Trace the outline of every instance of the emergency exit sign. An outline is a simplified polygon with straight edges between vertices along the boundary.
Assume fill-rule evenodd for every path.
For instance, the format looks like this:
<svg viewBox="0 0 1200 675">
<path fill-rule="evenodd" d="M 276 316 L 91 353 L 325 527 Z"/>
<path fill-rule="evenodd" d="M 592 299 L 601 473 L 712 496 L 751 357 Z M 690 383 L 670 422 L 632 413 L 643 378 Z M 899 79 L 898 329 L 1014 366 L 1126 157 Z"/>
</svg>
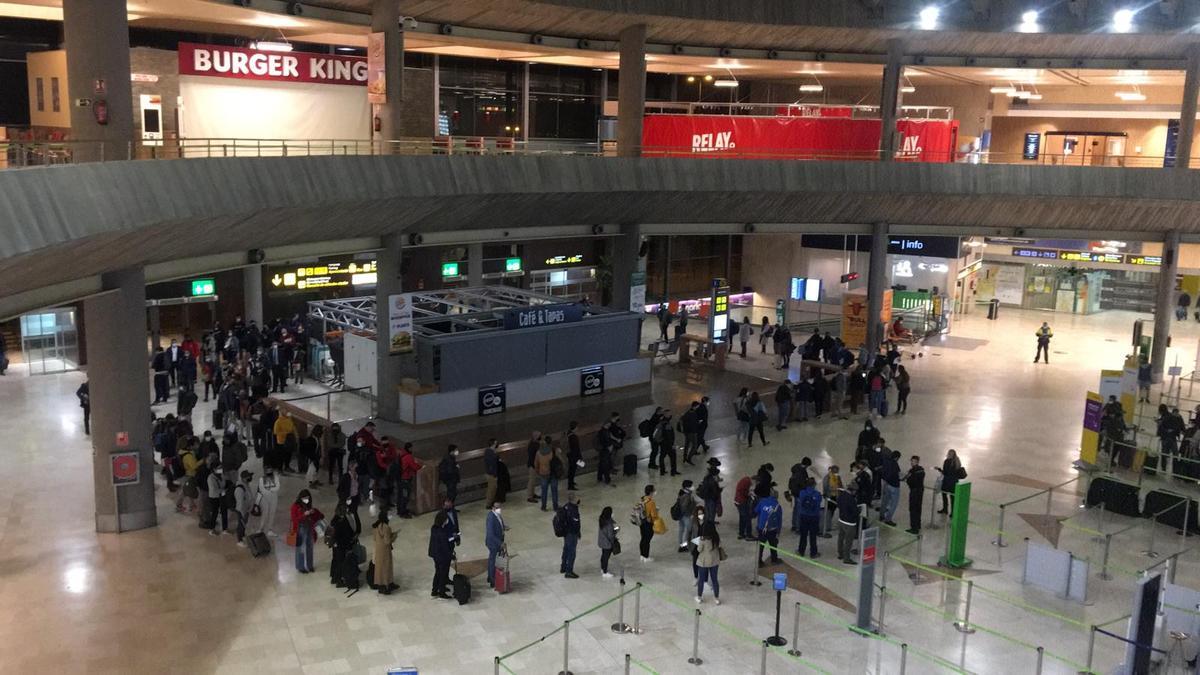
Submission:
<svg viewBox="0 0 1200 675">
<path fill-rule="evenodd" d="M 215 281 L 212 279 L 197 279 L 191 281 L 191 293 L 192 297 L 201 296 L 215 295 Z"/>
<path fill-rule="evenodd" d="M 514 257 L 512 258 L 507 258 L 505 262 L 505 272 L 518 272 L 522 271 L 522 259 L 519 257 Z"/>
</svg>

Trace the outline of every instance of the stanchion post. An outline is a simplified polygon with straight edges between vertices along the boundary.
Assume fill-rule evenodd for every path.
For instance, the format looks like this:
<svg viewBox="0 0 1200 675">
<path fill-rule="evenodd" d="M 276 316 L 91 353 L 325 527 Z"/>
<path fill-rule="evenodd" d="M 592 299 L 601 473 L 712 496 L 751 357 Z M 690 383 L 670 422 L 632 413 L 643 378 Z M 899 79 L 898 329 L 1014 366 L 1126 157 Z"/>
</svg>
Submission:
<svg viewBox="0 0 1200 675">
<path fill-rule="evenodd" d="M 1085 670 L 1081 671 L 1079 675 L 1089 675 L 1092 671 L 1096 635 L 1097 629 L 1097 625 L 1091 625 L 1090 630 L 1088 647 Z"/>
<path fill-rule="evenodd" d="M 1150 532 L 1149 537 L 1149 541 L 1146 550 L 1142 551 L 1143 554 L 1152 559 L 1160 556 L 1154 549 L 1154 543 L 1157 520 L 1157 514 L 1152 514 L 1149 524 L 1149 528 Z"/>
<path fill-rule="evenodd" d="M 1045 513 L 1048 517 L 1051 511 L 1054 487 L 1050 487 L 1047 493 L 1047 499 Z"/>
<path fill-rule="evenodd" d="M 1105 545 L 1101 572 L 1099 576 L 1102 580 L 1111 580 L 1112 576 L 1108 571 L 1108 565 L 1112 538 L 1112 534 L 1105 534 Z"/>
<path fill-rule="evenodd" d="M 761 675 L 767 675 L 767 665 L 768 643 L 767 639 L 762 641 L 761 658 L 761 666 L 760 671 Z"/>
<path fill-rule="evenodd" d="M 967 580 L 967 595 L 963 620 L 956 622 L 952 625 L 961 633 L 968 634 L 974 634 L 976 630 L 970 627 L 970 612 L 973 593 L 973 580 Z"/>
<path fill-rule="evenodd" d="M 885 610 L 886 600 L 886 585 L 881 585 L 879 591 L 880 595 L 880 599 L 877 631 L 880 636 L 885 636 L 884 629 Z"/>
<path fill-rule="evenodd" d="M 1003 540 L 1005 516 L 1005 504 L 1000 504 L 999 526 L 996 539 L 991 542 L 998 547 L 1007 547 Z"/>
<path fill-rule="evenodd" d="M 631 671 L 631 655 L 627 653 L 624 657 L 624 675 L 630 675 Z"/>
<path fill-rule="evenodd" d="M 1168 578 L 1168 583 L 1174 584 L 1178 565 L 1178 556 L 1183 552 L 1180 552 L 1171 557 L 1169 561 Z"/>
<path fill-rule="evenodd" d="M 637 582 L 635 586 L 635 612 L 634 623 L 632 631 L 633 634 L 641 634 L 640 625 L 640 595 L 642 586 L 642 582 Z"/>
<path fill-rule="evenodd" d="M 901 643 L 901 658 L 900 662 L 899 675 L 905 675 L 906 671 L 906 663 L 907 659 L 908 643 Z"/>
<path fill-rule="evenodd" d="M 758 563 L 761 556 L 761 550 L 757 550 L 757 555 L 750 556 L 750 560 L 752 568 L 752 576 L 749 585 L 754 586 L 761 586 L 762 584 L 758 577 Z"/>
<path fill-rule="evenodd" d="M 936 529 L 935 521 L 935 517 L 937 509 L 937 496 L 939 491 L 935 489 L 931 489 L 930 494 L 931 494 L 930 517 L 928 527 L 931 529 Z"/>
<path fill-rule="evenodd" d="M 618 621 L 610 626 L 613 633 L 625 633 L 629 632 L 629 626 L 624 623 L 624 605 L 625 587 L 626 583 L 623 576 L 619 583 L 620 592 L 618 600 Z"/>
<path fill-rule="evenodd" d="M 694 610 L 693 652 L 692 656 L 688 659 L 688 663 L 694 665 L 700 665 L 704 662 L 699 656 L 698 651 L 699 637 L 701 610 Z"/>
<path fill-rule="evenodd" d="M 494 659 L 494 675 L 500 675 L 500 657 L 496 656 Z"/>
<path fill-rule="evenodd" d="M 559 675 L 573 675 L 569 669 L 568 660 L 569 662 L 569 638 L 570 620 L 565 620 L 564 625 L 563 668 Z"/>
<path fill-rule="evenodd" d="M 1190 514 L 1190 499 L 1185 499 L 1185 507 L 1183 523 L 1182 522 L 1181 538 L 1182 546 L 1186 547 L 1187 542 L 1186 539 L 1188 533 Z"/>
<path fill-rule="evenodd" d="M 1043 671 L 1044 648 L 1041 646 L 1036 647 L 1037 655 L 1036 675 L 1041 675 Z"/>
<path fill-rule="evenodd" d="M 801 607 L 801 603 L 797 602 L 795 604 L 795 613 L 793 631 L 792 647 L 787 653 L 791 656 L 796 657 L 800 657 L 802 654 L 798 647 L 798 636 Z"/>
</svg>

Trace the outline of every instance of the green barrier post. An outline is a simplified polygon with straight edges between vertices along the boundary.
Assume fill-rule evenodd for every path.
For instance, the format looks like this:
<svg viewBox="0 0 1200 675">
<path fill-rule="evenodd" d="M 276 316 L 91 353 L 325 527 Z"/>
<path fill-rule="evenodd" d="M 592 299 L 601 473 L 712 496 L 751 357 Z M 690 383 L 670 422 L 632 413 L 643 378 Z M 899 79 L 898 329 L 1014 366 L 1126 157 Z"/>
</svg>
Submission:
<svg viewBox="0 0 1200 675">
<path fill-rule="evenodd" d="M 952 568 L 965 568 L 971 565 L 972 561 L 965 556 L 970 502 L 971 496 L 971 482 L 961 482 L 956 485 L 951 519 L 950 530 L 947 535 L 946 555 L 939 562 L 944 566 Z"/>
</svg>

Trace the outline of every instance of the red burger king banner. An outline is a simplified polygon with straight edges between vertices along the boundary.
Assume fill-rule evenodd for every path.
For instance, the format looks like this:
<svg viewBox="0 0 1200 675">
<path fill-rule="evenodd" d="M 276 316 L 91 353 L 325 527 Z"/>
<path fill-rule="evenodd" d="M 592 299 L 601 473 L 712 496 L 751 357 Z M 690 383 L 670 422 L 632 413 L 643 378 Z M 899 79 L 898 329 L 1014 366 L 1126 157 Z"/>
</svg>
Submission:
<svg viewBox="0 0 1200 675">
<path fill-rule="evenodd" d="M 687 156 L 701 154 L 772 158 L 871 160 L 877 157 L 880 138 L 881 120 L 791 116 L 769 117 L 699 115 L 646 115 L 643 129 L 643 151 L 645 155 Z M 953 162 L 959 122 L 952 120 L 898 120 L 897 127 L 901 136 L 896 157 L 900 161 Z"/>
</svg>

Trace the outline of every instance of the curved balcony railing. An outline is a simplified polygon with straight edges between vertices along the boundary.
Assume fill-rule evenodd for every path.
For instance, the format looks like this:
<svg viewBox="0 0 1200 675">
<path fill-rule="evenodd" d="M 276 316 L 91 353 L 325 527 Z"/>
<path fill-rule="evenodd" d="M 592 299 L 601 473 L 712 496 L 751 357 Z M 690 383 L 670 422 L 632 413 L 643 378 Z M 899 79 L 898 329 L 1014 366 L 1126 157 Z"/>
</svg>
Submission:
<svg viewBox="0 0 1200 675">
<path fill-rule="evenodd" d="M 611 157 L 618 156 L 616 143 L 609 142 L 570 141 L 551 139 L 526 141 L 491 137 L 438 137 L 434 138 L 409 138 L 389 141 L 360 139 L 251 139 L 213 138 L 123 142 L 103 141 L 0 141 L 0 168 L 16 168 L 101 161 L 243 157 L 291 157 L 389 155 L 556 155 Z M 1041 153 L 1034 159 L 1026 158 L 1022 153 L 953 151 L 947 152 L 922 151 L 918 153 L 897 153 L 895 161 L 914 163 L 1016 164 L 1051 166 L 1081 166 L 1127 168 L 1163 168 L 1171 158 L 1152 155 L 1132 155 L 1118 156 Z M 696 152 L 681 146 L 645 146 L 637 148 L 644 158 L 668 158 L 818 161 L 879 161 L 878 152 L 805 149 L 725 149 Z"/>
</svg>

